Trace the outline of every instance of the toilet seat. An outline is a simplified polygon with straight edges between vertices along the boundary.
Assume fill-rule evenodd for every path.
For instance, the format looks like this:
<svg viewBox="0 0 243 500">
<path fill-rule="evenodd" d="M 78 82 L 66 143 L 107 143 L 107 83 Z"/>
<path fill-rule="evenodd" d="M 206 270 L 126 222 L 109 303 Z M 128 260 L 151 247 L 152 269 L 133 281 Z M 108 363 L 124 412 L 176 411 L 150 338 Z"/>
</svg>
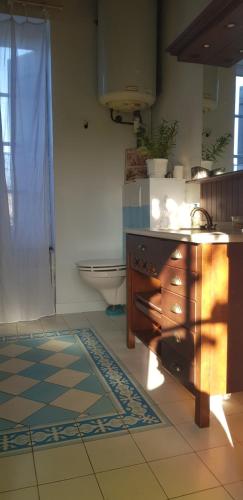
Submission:
<svg viewBox="0 0 243 500">
<path fill-rule="evenodd" d="M 109 260 L 100 259 L 98 260 L 90 260 L 80 261 L 76 264 L 79 270 L 89 272 L 121 272 L 126 270 L 126 266 L 123 260 L 117 260 L 113 259 Z"/>
</svg>

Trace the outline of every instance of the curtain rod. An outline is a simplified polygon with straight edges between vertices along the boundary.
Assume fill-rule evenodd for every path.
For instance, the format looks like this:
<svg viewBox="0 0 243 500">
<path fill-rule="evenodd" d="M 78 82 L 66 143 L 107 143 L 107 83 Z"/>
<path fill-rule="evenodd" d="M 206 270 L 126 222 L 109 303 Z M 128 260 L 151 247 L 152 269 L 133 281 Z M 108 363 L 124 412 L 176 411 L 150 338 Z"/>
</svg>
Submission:
<svg viewBox="0 0 243 500">
<path fill-rule="evenodd" d="M 43 9 L 55 9 L 60 11 L 63 9 L 63 5 L 58 5 L 41 2 L 25 0 L 8 0 L 8 2 L 7 2 L 9 5 L 18 4 L 24 7 L 29 6 L 35 7 L 39 7 Z"/>
</svg>

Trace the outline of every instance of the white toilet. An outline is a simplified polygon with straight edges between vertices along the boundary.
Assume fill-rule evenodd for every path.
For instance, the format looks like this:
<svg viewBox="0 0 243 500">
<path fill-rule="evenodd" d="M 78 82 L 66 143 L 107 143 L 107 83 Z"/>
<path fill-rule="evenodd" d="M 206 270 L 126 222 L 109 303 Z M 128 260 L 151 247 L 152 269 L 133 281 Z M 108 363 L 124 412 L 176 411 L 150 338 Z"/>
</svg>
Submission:
<svg viewBox="0 0 243 500">
<path fill-rule="evenodd" d="M 107 309 L 107 314 L 118 314 L 122 312 L 122 308 L 118 306 L 125 305 L 126 299 L 126 266 L 123 260 L 108 259 L 106 260 L 89 260 L 81 261 L 76 264 L 82 279 L 88 284 L 99 292 L 109 306 Z"/>
</svg>

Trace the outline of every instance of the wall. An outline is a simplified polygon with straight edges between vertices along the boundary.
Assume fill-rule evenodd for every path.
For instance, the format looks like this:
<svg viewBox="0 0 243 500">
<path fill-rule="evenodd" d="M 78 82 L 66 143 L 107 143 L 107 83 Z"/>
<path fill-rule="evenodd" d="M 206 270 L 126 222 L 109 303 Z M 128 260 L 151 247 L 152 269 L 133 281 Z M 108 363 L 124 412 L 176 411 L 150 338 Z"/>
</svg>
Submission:
<svg viewBox="0 0 243 500">
<path fill-rule="evenodd" d="M 154 124 L 158 123 L 162 117 L 171 120 L 175 119 L 179 120 L 180 131 L 177 142 L 177 146 L 174 154 L 173 163 L 179 163 L 184 165 L 187 176 L 189 176 L 191 166 L 200 165 L 201 153 L 202 111 L 202 66 L 197 64 L 193 64 L 177 62 L 177 58 L 172 56 L 164 51 L 168 46 L 189 24 L 209 2 L 205 0 L 165 0 L 162 4 L 163 6 L 161 14 L 161 31 L 162 33 L 160 45 L 160 77 L 161 85 L 159 97 L 154 107 L 153 118 Z"/>
<path fill-rule="evenodd" d="M 212 131 L 211 135 L 207 142 L 209 144 L 215 143 L 216 138 L 228 132 L 232 134 L 232 139 L 224 153 L 215 164 L 215 168 L 218 166 L 223 167 L 227 171 L 233 170 L 233 155 L 234 143 L 233 139 L 234 133 L 234 118 L 235 96 L 235 67 L 227 68 L 218 67 L 218 81 L 219 85 L 218 104 L 215 110 L 208 111 L 204 112 L 203 127 Z"/>
<path fill-rule="evenodd" d="M 134 146 L 134 138 L 130 128 L 117 125 L 110 121 L 108 111 L 100 106 L 97 99 L 96 52 L 95 0 L 65 0 L 63 12 L 55 15 L 51 24 L 52 54 L 54 143 L 56 233 L 56 270 L 57 292 L 57 312 L 73 312 L 104 308 L 105 305 L 98 294 L 81 282 L 74 263 L 80 260 L 95 257 L 103 258 L 121 255 L 122 249 L 122 191 L 125 148 Z M 164 49 L 186 26 L 208 2 L 204 0 L 165 0 L 162 14 L 163 36 L 161 43 L 161 74 L 162 88 L 153 112 L 153 120 L 155 124 L 163 116 L 169 119 L 178 119 L 180 123 L 180 134 L 174 160 L 183 164 L 188 168 L 199 163 L 200 157 L 202 122 L 201 115 L 202 83 L 202 66 L 179 63 L 172 57 L 165 53 Z M 86 131 L 83 127 L 83 120 L 89 120 L 89 127 Z"/>
<path fill-rule="evenodd" d="M 57 312 L 72 312 L 98 309 L 102 309 L 105 305 L 98 294 L 81 282 L 75 264 L 79 260 L 99 257 L 120 256 L 122 252 L 122 191 L 125 148 L 134 146 L 134 137 L 130 127 L 117 125 L 111 122 L 108 111 L 99 105 L 97 98 L 96 51 L 95 0 L 65 0 L 63 12 L 55 15 L 51 23 L 54 141 L 55 197 L 56 225 L 56 262 Z M 83 127 L 83 120 L 89 120 L 89 127 L 86 131 Z"/>
</svg>

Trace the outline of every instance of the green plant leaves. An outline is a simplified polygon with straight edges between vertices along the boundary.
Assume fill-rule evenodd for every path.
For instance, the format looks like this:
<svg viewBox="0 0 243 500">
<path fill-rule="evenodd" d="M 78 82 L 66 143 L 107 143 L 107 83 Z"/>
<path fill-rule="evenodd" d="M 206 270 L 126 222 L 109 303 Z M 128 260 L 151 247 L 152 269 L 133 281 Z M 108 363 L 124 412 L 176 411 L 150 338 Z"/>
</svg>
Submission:
<svg viewBox="0 0 243 500">
<path fill-rule="evenodd" d="M 215 142 L 214 144 L 209 144 L 209 145 L 204 141 L 203 140 L 202 147 L 202 160 L 211 161 L 215 161 L 219 159 L 223 154 L 227 146 L 230 142 L 233 136 L 229 133 L 225 133 L 224 135 L 218 137 Z M 208 138 L 211 134 L 211 130 L 207 130 L 207 131 L 204 130 L 202 136 Z"/>
<path fill-rule="evenodd" d="M 178 133 L 179 125 L 177 120 L 170 122 L 163 119 L 158 127 L 154 129 L 150 138 L 144 128 L 140 128 L 137 135 L 137 139 L 138 149 L 140 153 L 148 158 L 164 158 L 168 159 L 169 156 L 176 144 L 176 137 Z"/>
</svg>

